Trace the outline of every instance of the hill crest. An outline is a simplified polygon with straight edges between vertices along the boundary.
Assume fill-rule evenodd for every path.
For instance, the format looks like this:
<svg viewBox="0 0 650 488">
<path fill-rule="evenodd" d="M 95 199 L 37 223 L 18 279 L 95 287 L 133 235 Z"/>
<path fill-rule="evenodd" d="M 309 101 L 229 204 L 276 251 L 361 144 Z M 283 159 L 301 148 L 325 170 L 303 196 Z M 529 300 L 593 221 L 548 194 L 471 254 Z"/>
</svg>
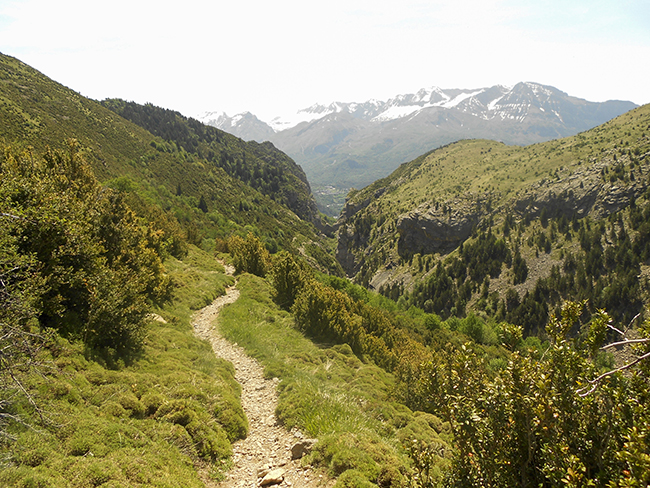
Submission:
<svg viewBox="0 0 650 488">
<path fill-rule="evenodd" d="M 412 160 L 433 149 L 458 140 L 469 139 L 491 139 L 514 145 L 526 145 L 570 136 L 597 126 L 636 107 L 633 103 L 624 101 L 590 102 L 567 94 L 553 87 L 530 82 L 523 82 L 510 87 L 500 85 L 476 89 L 441 89 L 436 87 L 421 89 L 417 93 L 400 95 L 385 101 L 371 100 L 360 103 L 337 102 L 327 105 L 314 105 L 287 118 L 279 118 L 268 124 L 252 116 L 204 118 L 204 122 L 217 126 L 244 139 L 267 138 L 302 166 L 309 178 L 321 211 L 336 217 L 343 204 L 343 196 L 352 188 L 361 188 L 390 174 L 399 164 Z M 339 197 L 332 200 L 331 193 L 338 193 Z"/>
</svg>

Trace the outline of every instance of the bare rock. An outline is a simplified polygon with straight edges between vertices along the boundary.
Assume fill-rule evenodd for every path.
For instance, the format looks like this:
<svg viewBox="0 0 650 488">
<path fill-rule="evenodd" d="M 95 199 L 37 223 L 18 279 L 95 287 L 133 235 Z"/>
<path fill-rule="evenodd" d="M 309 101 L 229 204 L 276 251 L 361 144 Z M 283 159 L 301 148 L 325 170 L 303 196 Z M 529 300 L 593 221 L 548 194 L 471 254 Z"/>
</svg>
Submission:
<svg viewBox="0 0 650 488">
<path fill-rule="evenodd" d="M 291 449 L 291 459 L 294 460 L 302 458 L 305 455 L 310 453 L 314 444 L 317 442 L 315 439 L 303 439 L 295 444 Z"/>
<path fill-rule="evenodd" d="M 281 468 L 277 468 L 267 473 L 260 482 L 260 486 L 267 486 L 279 484 L 283 482 L 285 473 L 285 470 Z"/>
<path fill-rule="evenodd" d="M 450 213 L 444 213 L 442 209 L 416 209 L 400 216 L 397 223 L 397 230 L 399 234 L 398 251 L 401 256 L 418 253 L 427 254 L 438 252 L 447 252 L 454 249 L 470 236 L 473 228 L 479 221 L 482 214 L 474 205 L 460 205 Z"/>
</svg>

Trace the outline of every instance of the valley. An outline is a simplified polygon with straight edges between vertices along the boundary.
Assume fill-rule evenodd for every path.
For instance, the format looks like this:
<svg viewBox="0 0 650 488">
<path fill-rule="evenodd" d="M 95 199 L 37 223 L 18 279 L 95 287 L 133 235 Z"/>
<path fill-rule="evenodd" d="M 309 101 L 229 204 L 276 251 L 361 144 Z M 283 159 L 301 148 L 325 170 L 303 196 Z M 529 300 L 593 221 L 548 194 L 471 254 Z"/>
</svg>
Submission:
<svg viewBox="0 0 650 488">
<path fill-rule="evenodd" d="M 91 101 L 13 58 L 0 54 L 0 435 L 0 482 L 3 486 L 146 487 L 269 485 L 385 488 L 579 486 L 630 487 L 650 484 L 650 401 L 650 106 L 634 107 L 622 102 L 592 104 L 533 82 L 478 90 L 429 90 L 383 102 L 312 107 L 303 123 L 273 134 L 310 136 L 312 169 L 278 143 L 247 141 L 169 109 L 117 99 Z M 295 434 L 311 440 L 297 459 L 288 459 Z M 513 139 L 506 141 L 489 121 L 509 127 Z M 268 134 L 252 115 L 236 119 Z M 372 133 L 378 127 L 394 135 Z"/>
</svg>

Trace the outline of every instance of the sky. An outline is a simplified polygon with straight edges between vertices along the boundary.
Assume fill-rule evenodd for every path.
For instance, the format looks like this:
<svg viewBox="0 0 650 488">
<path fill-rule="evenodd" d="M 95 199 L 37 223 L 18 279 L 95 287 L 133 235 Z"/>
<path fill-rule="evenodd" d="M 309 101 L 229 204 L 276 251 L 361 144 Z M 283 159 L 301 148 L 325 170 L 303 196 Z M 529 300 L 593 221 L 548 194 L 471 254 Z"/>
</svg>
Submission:
<svg viewBox="0 0 650 488">
<path fill-rule="evenodd" d="M 169 108 L 194 117 L 212 111 L 234 115 L 248 110 L 265 121 L 319 103 L 384 100 L 427 87 L 454 88 L 481 88 L 498 84 L 510 86 L 522 81 L 541 82 L 588 101 L 629 100 L 641 105 L 650 102 L 650 0 L 311 0 L 175 0 L 0 0 L 0 52 L 17 58 L 73 90 L 93 99 L 117 98 Z"/>
</svg>

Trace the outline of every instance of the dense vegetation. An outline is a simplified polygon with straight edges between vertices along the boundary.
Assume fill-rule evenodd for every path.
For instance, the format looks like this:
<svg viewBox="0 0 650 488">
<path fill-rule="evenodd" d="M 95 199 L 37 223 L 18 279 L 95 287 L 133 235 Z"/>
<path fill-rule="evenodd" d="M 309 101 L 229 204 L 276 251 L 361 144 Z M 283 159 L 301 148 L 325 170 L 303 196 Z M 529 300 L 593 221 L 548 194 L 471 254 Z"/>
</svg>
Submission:
<svg viewBox="0 0 650 488">
<path fill-rule="evenodd" d="M 33 148 L 35 153 L 45 153 L 48 147 L 58 148 L 69 138 L 76 138 L 80 154 L 89 164 L 99 181 L 125 194 L 131 207 L 141 216 L 156 219 L 156 226 L 178 227 L 179 234 L 195 245 L 212 247 L 215 237 L 227 238 L 233 234 L 245 235 L 250 231 L 262 238 L 270 252 L 282 248 L 299 250 L 312 258 L 312 264 L 330 272 L 341 273 L 340 268 L 328 250 L 334 244 L 318 232 L 310 221 L 315 214 L 308 213 L 313 201 L 301 170 L 291 160 L 271 146 L 244 142 L 222 132 L 207 128 L 204 137 L 213 141 L 182 145 L 183 139 L 168 141 L 121 117 L 110 110 L 49 79 L 16 59 L 0 54 L 0 83 L 2 87 L 0 102 L 0 140 L 18 150 Z M 172 117 L 181 131 L 188 131 L 188 140 L 199 141 L 200 137 L 190 127 L 191 121 L 161 109 L 133 106 L 133 110 Z M 273 199 L 241 180 L 253 181 L 260 172 L 266 174 L 262 184 L 269 186 L 277 175 L 281 196 Z M 235 167 L 220 166 L 221 159 L 236 162 Z M 208 159 L 210 150 L 219 155 L 213 162 Z M 307 220 L 295 216 L 303 210 Z M 282 201 L 292 206 L 291 210 Z"/>
<path fill-rule="evenodd" d="M 163 144 L 152 142 L 152 146 L 157 150 L 163 152 L 171 152 L 181 149 L 212 165 L 224 169 L 226 173 L 235 177 L 269 197 L 289 207 L 304 220 L 313 221 L 317 219 L 316 207 L 305 175 L 301 168 L 286 155 L 278 150 L 270 143 L 259 144 L 254 141 L 246 142 L 211 126 L 207 126 L 194 119 L 184 117 L 180 113 L 150 105 L 141 105 L 116 99 L 104 100 L 102 105 L 145 129 L 164 140 Z M 182 193 L 182 186 L 177 190 Z"/>
<path fill-rule="evenodd" d="M 417 257 L 415 264 L 427 275 L 415 284 L 410 293 L 399 286 L 379 290 L 396 299 L 403 295 L 406 302 L 447 318 L 451 316 L 463 316 L 471 309 L 481 312 L 497 321 L 505 320 L 523 326 L 525 336 L 541 334 L 551 312 L 558 312 L 563 300 L 587 301 L 589 310 L 606 309 L 619 322 L 628 322 L 642 310 L 649 297 L 650 287 L 647 277 L 638 279 L 650 255 L 649 244 L 650 193 L 634 201 L 633 205 L 606 220 L 594 221 L 589 218 L 569 220 L 564 217 L 549 219 L 543 224 L 523 221 L 512 229 L 507 222 L 502 226 L 477 229 L 474 237 L 470 239 L 448 258 L 437 262 L 428 257 Z M 548 272 L 528 279 L 528 289 L 524 288 L 529 273 L 527 259 L 533 262 L 541 257 L 547 259 Z"/>
<path fill-rule="evenodd" d="M 50 151 L 41 158 L 32 154 L 14 154 L 6 147 L 0 159 L 0 208 L 3 225 L 3 276 L 6 320 L 12 328 L 23 329 L 34 317 L 42 329 L 55 329 L 63 336 L 81 340 L 88 348 L 101 354 L 123 358 L 139 351 L 143 341 L 142 328 L 151 303 L 160 303 L 168 298 L 171 292 L 171 284 L 162 267 L 168 241 L 164 233 L 140 223 L 119 194 L 101 187 L 79 155 L 75 143 L 71 141 L 67 151 Z"/>
<path fill-rule="evenodd" d="M 209 346 L 193 337 L 189 313 L 209 303 L 234 283 L 213 255 L 230 260 L 237 270 L 241 298 L 220 313 L 220 330 L 264 363 L 266 376 L 280 378 L 279 420 L 320 440 L 305 461 L 337 478 L 336 487 L 602 486 L 640 487 L 649 485 L 650 323 L 644 316 L 649 300 L 650 219 L 648 109 L 644 107 L 595 130 L 569 139 L 522 149 L 485 141 L 468 141 L 440 149 L 400 168 L 394 175 L 352 196 L 343 219 L 339 257 L 356 275 L 357 284 L 342 277 L 330 242 L 285 205 L 289 193 L 276 194 L 272 184 L 293 185 L 291 162 L 272 148 L 246 144 L 201 127 L 174 112 L 117 101 L 107 102 L 158 133 L 159 137 L 53 82 L 11 58 L 0 56 L 1 112 L 4 118 L 0 173 L 0 484 L 11 486 L 201 486 L 207 478 L 219 479 L 229 462 L 232 442 L 248 434 L 232 366 L 214 356 Z M 422 242 L 405 238 L 406 221 L 419 211 L 456 223 L 469 215 L 479 216 L 464 236 L 430 252 Z"/>
<path fill-rule="evenodd" d="M 605 367 L 599 349 L 608 331 L 609 317 L 602 311 L 591 317 L 584 318 L 584 303 L 571 302 L 564 306 L 560 316 L 553 316 L 547 328 L 549 344 L 535 349 L 517 347 L 504 367 L 495 371 L 487 367 L 486 361 L 469 346 L 459 351 L 439 353 L 426 362 L 419 364 L 417 372 L 407 377 L 412 394 L 410 404 L 441 416 L 452 425 L 456 450 L 451 475 L 453 486 L 646 486 L 650 479 L 647 437 L 648 409 L 648 351 L 650 321 L 640 328 L 644 338 L 637 343 L 621 338 L 628 347 L 638 345 L 637 356 L 623 368 L 645 357 L 646 362 L 627 376 Z M 573 340 L 569 336 L 577 325 L 582 333 Z"/>
</svg>

